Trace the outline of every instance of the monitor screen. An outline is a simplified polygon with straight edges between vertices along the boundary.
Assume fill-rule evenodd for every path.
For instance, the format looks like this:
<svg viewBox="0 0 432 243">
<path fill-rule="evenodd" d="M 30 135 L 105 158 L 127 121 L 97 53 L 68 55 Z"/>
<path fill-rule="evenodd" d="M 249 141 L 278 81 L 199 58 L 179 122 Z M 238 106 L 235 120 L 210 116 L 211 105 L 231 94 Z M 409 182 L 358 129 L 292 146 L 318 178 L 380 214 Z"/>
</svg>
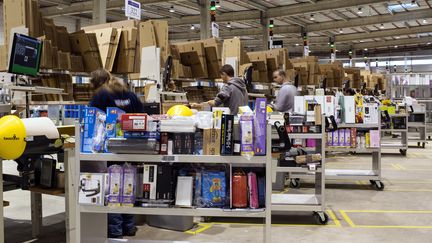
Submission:
<svg viewBox="0 0 432 243">
<path fill-rule="evenodd" d="M 27 75 L 34 76 L 38 74 L 40 62 L 42 47 L 42 41 L 22 34 L 15 33 L 14 36 L 8 71 L 10 73 Z"/>
</svg>

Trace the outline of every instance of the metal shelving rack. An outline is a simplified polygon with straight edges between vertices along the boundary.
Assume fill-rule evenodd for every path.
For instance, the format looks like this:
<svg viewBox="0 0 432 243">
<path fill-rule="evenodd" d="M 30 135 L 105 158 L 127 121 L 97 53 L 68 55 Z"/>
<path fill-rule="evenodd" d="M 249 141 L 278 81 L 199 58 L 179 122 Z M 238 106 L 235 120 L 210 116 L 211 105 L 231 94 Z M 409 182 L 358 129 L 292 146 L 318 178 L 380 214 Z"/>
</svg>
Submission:
<svg viewBox="0 0 432 243">
<path fill-rule="evenodd" d="M 392 129 L 394 128 L 386 129 L 381 129 L 381 149 L 398 149 L 401 154 L 405 156 L 407 152 L 408 148 L 408 114 L 406 113 L 404 114 L 391 114 L 390 117 L 391 119 L 396 118 L 404 118 L 405 120 L 405 125 L 406 123 L 405 129 Z M 400 143 L 389 142 L 389 140 L 387 139 L 383 139 L 383 133 L 385 132 L 389 132 L 393 135 L 401 134 L 400 135 Z M 392 142 L 394 140 L 393 136 L 392 138 Z"/>
<path fill-rule="evenodd" d="M 419 122 L 411 122 L 409 117 L 408 124 L 408 141 L 417 142 L 417 146 L 420 147 L 425 148 L 427 133 L 426 116 L 426 112 L 412 112 L 409 114 L 411 118 L 413 116 L 419 115 L 423 117 L 423 121 Z"/>
<path fill-rule="evenodd" d="M 76 124 L 76 141 L 75 156 L 77 163 L 75 163 L 75 178 L 74 182 L 79 186 L 79 176 L 81 169 L 81 162 L 84 161 L 93 165 L 106 166 L 106 161 L 112 161 L 138 163 L 154 162 L 167 163 L 194 163 L 227 164 L 230 166 L 232 175 L 232 167 L 264 167 L 266 171 L 266 209 L 229 209 L 207 208 L 162 208 L 118 207 L 79 205 L 76 195 L 70 194 L 75 197 L 75 202 L 67 207 L 70 213 L 70 217 L 74 217 L 75 227 L 70 227 L 68 234 L 69 242 L 96 243 L 100 243 L 111 242 L 107 237 L 107 218 L 106 214 L 111 213 L 143 214 L 150 215 L 202 216 L 215 217 L 232 217 L 261 218 L 265 219 L 263 242 L 267 243 L 271 243 L 271 190 L 271 139 L 267 139 L 267 151 L 266 156 L 255 156 L 249 160 L 241 156 L 224 156 L 168 155 L 118 154 L 94 154 L 80 153 L 80 126 Z M 271 133 L 271 127 L 267 125 L 267 133 L 269 137 Z M 132 242 L 152 242 L 154 241 L 136 240 Z"/>
<path fill-rule="evenodd" d="M 325 129 L 323 125 L 320 133 L 289 133 L 289 139 L 316 139 L 321 142 L 316 142 L 315 153 L 319 153 L 322 155 L 321 166 L 318 166 L 313 170 L 303 167 L 282 167 L 277 165 L 277 160 L 273 160 L 272 165 L 272 171 L 274 176 L 278 173 L 289 173 L 291 177 L 297 178 L 297 175 L 306 175 L 315 179 L 315 190 L 313 194 L 272 194 L 272 210 L 273 214 L 277 214 L 279 212 L 289 212 L 296 211 L 313 212 L 318 224 L 325 224 L 328 220 L 328 216 L 325 212 L 325 177 L 324 173 L 325 163 L 325 141 L 324 137 L 325 133 Z"/>
</svg>

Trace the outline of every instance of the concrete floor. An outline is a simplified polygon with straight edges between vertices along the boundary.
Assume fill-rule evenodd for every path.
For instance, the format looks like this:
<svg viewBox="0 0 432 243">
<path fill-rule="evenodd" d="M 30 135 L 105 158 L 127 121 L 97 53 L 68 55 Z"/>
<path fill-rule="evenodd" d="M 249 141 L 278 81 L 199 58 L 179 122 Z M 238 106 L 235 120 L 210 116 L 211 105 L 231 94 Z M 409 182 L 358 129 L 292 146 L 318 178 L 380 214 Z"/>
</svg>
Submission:
<svg viewBox="0 0 432 243">
<path fill-rule="evenodd" d="M 382 170 L 385 186 L 385 191 L 376 191 L 372 189 L 368 181 L 331 181 L 327 183 L 326 196 L 328 213 L 333 216 L 327 226 L 320 226 L 316 225 L 310 213 L 297 214 L 275 219 L 272 231 L 272 242 L 369 242 L 432 242 L 432 145 L 428 144 L 426 149 L 409 148 L 406 158 L 394 151 L 394 154 L 383 154 L 382 159 Z M 43 196 L 44 227 L 40 237 L 35 239 L 31 238 L 30 205 L 30 197 L 28 192 L 20 191 L 11 191 L 4 194 L 5 200 L 10 201 L 10 206 L 5 208 L 5 230 L 6 242 L 65 242 L 64 211 L 64 199 L 59 197 Z M 257 221 L 236 221 L 230 220 L 223 223 L 219 222 L 199 223 L 197 233 L 191 232 L 175 232 L 153 228 L 146 225 L 139 226 L 138 235 L 133 239 L 160 240 L 170 240 L 200 242 L 234 242 L 238 243 L 255 242 L 262 242 L 263 229 Z M 370 155 L 346 155 L 327 159 L 327 168 L 369 168 L 371 161 Z M 3 166 L 5 171 L 13 170 L 13 165 L 7 163 Z M 311 185 L 303 183 L 301 190 L 310 190 Z M 287 189 L 288 194 L 295 189 Z"/>
</svg>

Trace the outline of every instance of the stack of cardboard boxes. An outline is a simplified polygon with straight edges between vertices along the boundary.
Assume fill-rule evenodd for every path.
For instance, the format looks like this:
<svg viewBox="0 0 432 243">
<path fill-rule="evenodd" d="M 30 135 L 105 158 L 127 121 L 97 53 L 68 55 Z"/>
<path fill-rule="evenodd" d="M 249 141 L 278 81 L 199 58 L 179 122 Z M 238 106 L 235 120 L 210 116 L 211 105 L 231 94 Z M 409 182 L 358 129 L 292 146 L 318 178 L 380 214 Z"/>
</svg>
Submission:
<svg viewBox="0 0 432 243">
<path fill-rule="evenodd" d="M 297 59 L 290 59 L 291 62 L 294 68 L 298 73 L 300 77 L 299 85 L 318 85 L 321 80 L 321 73 L 318 64 L 318 58 L 314 56 L 308 56 L 308 57 Z"/>
<path fill-rule="evenodd" d="M 332 64 L 320 64 L 319 67 L 320 71 L 327 79 L 327 87 L 336 87 L 341 88 L 343 84 L 343 80 L 345 76 L 344 70 L 341 62 L 335 62 Z"/>
<path fill-rule="evenodd" d="M 363 80 L 367 85 L 366 86 L 370 89 L 374 89 L 376 84 L 378 84 L 378 89 L 381 90 L 386 90 L 387 86 L 387 81 L 385 75 L 376 73 L 371 73 L 370 71 L 366 70 L 361 70 L 361 77 Z"/>
<path fill-rule="evenodd" d="M 247 53 L 248 56 L 251 63 L 254 68 L 252 80 L 255 82 L 273 82 L 273 72 L 280 69 L 283 70 L 289 70 L 293 68 L 292 64 L 288 58 L 288 50 L 285 48 L 277 48 L 279 49 L 274 49 L 266 51 L 252 52 Z"/>
<path fill-rule="evenodd" d="M 361 85 L 361 78 L 360 69 L 358 68 L 344 68 L 344 70 L 346 77 L 350 82 L 350 85 L 352 88 L 359 89 Z"/>
<path fill-rule="evenodd" d="M 244 49 L 240 39 L 238 38 L 232 38 L 234 39 L 230 39 L 224 40 L 223 44 L 222 57 L 222 63 L 225 64 L 229 64 L 233 67 L 235 71 L 235 75 L 240 76 L 244 74 L 240 72 L 241 69 L 244 70 L 244 66 L 245 64 L 250 65 L 249 57 L 248 56 Z"/>
</svg>

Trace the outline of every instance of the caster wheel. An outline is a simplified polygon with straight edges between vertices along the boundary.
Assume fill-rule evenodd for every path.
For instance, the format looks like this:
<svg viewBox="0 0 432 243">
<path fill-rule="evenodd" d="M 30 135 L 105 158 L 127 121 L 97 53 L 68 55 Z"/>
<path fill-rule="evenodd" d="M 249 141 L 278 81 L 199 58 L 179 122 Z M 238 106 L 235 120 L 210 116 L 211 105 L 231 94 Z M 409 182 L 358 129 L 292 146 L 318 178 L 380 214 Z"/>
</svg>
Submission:
<svg viewBox="0 0 432 243">
<path fill-rule="evenodd" d="M 328 215 L 324 212 L 314 212 L 314 216 L 317 223 L 317 224 L 324 225 L 328 223 L 329 219 Z"/>
<path fill-rule="evenodd" d="M 418 141 L 417 146 L 420 147 L 421 145 L 420 141 L 419 143 Z"/>
<path fill-rule="evenodd" d="M 298 178 L 294 178 L 296 179 L 291 179 L 290 182 L 290 187 L 293 188 L 299 188 L 300 186 L 300 179 Z"/>
<path fill-rule="evenodd" d="M 425 144 L 427 143 L 423 142 L 421 147 L 424 148 L 425 148 Z"/>
<path fill-rule="evenodd" d="M 401 154 L 401 155 L 406 156 L 407 150 L 405 149 L 401 149 L 399 150 Z"/>
<path fill-rule="evenodd" d="M 371 183 L 375 190 L 379 191 L 383 191 L 385 187 L 384 185 L 385 184 L 378 180 L 376 181 L 371 181 Z"/>
</svg>

